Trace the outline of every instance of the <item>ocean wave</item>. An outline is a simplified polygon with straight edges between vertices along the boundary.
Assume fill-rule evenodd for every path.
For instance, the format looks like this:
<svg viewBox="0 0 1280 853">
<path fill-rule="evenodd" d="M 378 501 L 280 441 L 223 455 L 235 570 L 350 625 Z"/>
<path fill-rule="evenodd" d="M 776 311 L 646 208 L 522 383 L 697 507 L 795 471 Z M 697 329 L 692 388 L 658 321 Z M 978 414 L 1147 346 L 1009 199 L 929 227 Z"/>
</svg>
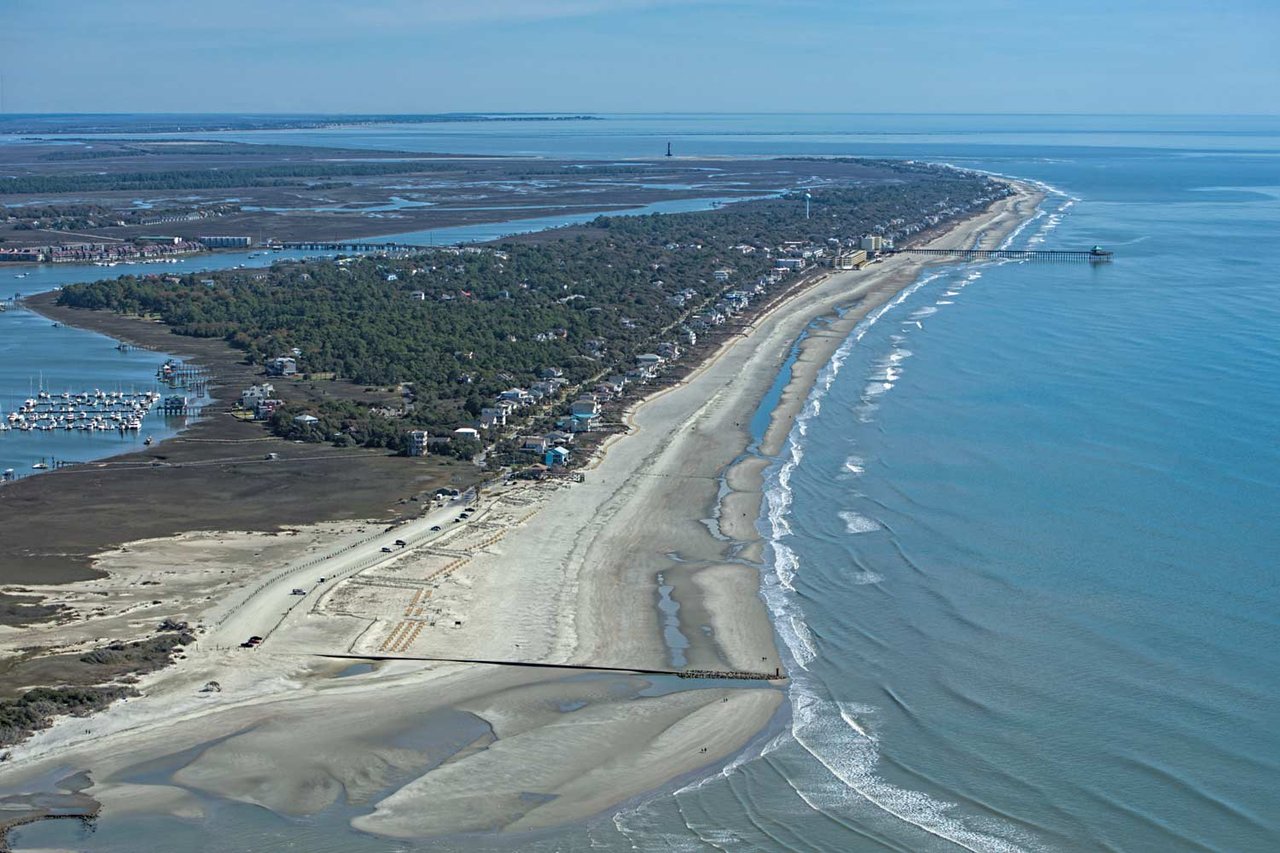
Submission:
<svg viewBox="0 0 1280 853">
<path fill-rule="evenodd" d="M 895 387 L 893 382 L 879 381 L 874 381 L 867 384 L 863 392 L 865 397 L 872 398 L 879 396 Z"/>
<path fill-rule="evenodd" d="M 839 516 L 845 523 L 847 532 L 854 534 L 868 533 L 883 529 L 882 525 L 875 520 L 854 511 L 849 510 L 840 512 Z"/>
<path fill-rule="evenodd" d="M 798 743 L 835 777 L 872 807 L 897 820 L 911 825 L 933 836 L 974 853 L 1020 853 L 1037 848 L 1034 839 L 1018 827 L 985 821 L 981 829 L 955 813 L 955 805 L 892 784 L 877 775 L 876 767 L 879 761 L 878 743 L 870 727 L 857 719 L 858 715 L 869 716 L 874 712 L 865 706 L 845 705 L 820 696 L 806 678 L 792 679 L 791 691 L 793 712 L 792 733 Z M 820 803 L 809 803 L 824 811 L 841 808 L 840 802 Z M 788 780 L 797 788 L 796 780 Z"/>
</svg>

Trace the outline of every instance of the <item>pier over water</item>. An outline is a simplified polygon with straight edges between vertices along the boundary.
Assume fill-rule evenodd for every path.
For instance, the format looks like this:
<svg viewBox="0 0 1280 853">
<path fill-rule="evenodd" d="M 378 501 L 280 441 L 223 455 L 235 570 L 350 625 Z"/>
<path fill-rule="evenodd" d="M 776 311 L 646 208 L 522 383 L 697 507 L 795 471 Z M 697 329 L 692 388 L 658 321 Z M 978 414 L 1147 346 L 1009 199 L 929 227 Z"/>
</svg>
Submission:
<svg viewBox="0 0 1280 853">
<path fill-rule="evenodd" d="M 1040 250 L 1018 249 L 947 249 L 925 248 L 900 248 L 884 250 L 884 254 L 917 254 L 941 256 L 960 256 L 979 259 L 1000 258 L 1039 260 L 1087 260 L 1093 263 L 1102 263 L 1111 261 L 1113 253 L 1098 246 L 1085 250 Z"/>
</svg>

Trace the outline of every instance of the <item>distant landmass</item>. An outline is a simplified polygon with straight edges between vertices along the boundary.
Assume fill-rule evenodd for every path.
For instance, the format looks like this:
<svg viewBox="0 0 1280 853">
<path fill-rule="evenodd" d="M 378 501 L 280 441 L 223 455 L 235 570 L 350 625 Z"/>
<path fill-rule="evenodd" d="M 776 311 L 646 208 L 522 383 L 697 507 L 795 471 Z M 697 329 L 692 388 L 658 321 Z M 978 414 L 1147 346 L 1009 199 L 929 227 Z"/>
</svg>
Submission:
<svg viewBox="0 0 1280 853">
<path fill-rule="evenodd" d="M 99 133 L 167 133 L 320 128 L 339 126 L 471 122 L 603 121 L 600 116 L 580 114 L 464 113 L 442 113 L 438 114 L 327 115 L 317 114 L 64 114 L 20 114 L 0 116 L 0 134 L 37 134 L 41 135 Z"/>
</svg>

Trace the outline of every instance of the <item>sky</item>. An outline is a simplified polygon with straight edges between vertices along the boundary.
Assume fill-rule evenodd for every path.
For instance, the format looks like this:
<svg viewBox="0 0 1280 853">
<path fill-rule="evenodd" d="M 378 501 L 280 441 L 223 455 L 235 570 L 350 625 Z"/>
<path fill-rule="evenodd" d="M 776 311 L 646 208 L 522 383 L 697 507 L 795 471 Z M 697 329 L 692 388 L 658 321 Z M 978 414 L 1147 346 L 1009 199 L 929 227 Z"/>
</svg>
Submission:
<svg viewBox="0 0 1280 853">
<path fill-rule="evenodd" d="M 0 72 L 4 112 L 282 112 L 286 113 L 585 112 L 823 112 L 1280 114 L 1280 0 L 901 0 L 873 3 L 858 0 L 401 0 L 0 0 Z"/>
</svg>

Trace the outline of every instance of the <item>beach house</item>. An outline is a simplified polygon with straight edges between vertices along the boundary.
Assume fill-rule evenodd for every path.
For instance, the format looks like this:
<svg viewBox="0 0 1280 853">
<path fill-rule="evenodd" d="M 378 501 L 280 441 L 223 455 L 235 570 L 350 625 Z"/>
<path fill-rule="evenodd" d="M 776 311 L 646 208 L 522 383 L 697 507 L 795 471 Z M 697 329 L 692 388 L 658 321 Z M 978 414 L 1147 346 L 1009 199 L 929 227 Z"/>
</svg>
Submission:
<svg viewBox="0 0 1280 853">
<path fill-rule="evenodd" d="M 531 452 L 539 454 L 545 453 L 548 447 L 548 442 L 546 438 L 542 436 L 527 436 L 522 438 L 521 443 L 521 451 Z"/>
<path fill-rule="evenodd" d="M 574 437 L 572 433 L 559 430 L 555 430 L 546 434 L 546 439 L 549 447 L 559 445 L 567 445 L 572 443 Z"/>
<path fill-rule="evenodd" d="M 485 407 L 481 409 L 480 417 L 483 424 L 487 420 L 486 427 L 499 426 L 507 426 L 508 409 L 504 407 Z"/>
<path fill-rule="evenodd" d="M 599 403 L 594 397 L 584 396 L 574 401 L 571 405 L 571 414 L 575 417 L 593 417 L 599 414 Z"/>
<path fill-rule="evenodd" d="M 513 388 L 503 392 L 499 395 L 499 399 L 509 401 L 519 406 L 528 405 L 532 400 L 527 390 L 522 388 Z"/>
<path fill-rule="evenodd" d="M 546 450 L 544 457 L 544 463 L 548 468 L 561 467 L 566 465 L 570 457 L 570 451 L 563 447 L 557 446 Z"/>
<path fill-rule="evenodd" d="M 279 356 L 266 363 L 266 371 L 267 375 L 278 376 L 289 376 L 297 374 L 297 364 L 295 358 L 287 356 Z"/>
<path fill-rule="evenodd" d="M 274 394 L 274 388 L 272 384 L 268 383 L 261 383 L 263 384 L 251 386 L 243 391 L 240 397 L 240 406 L 245 409 L 256 409 L 258 403 L 264 400 L 272 398 Z"/>
<path fill-rule="evenodd" d="M 430 439 L 428 432 L 424 430 L 413 430 L 408 433 L 407 450 L 408 455 L 414 457 L 419 457 L 427 455 Z"/>
</svg>

